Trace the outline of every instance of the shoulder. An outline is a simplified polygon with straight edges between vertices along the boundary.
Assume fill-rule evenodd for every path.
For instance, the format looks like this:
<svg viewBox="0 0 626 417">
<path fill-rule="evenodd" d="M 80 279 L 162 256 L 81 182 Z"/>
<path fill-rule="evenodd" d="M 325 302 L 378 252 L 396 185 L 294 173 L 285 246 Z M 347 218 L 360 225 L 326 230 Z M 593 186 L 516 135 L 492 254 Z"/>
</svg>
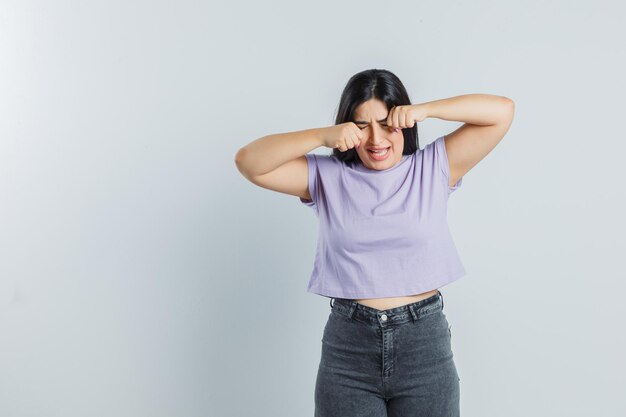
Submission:
<svg viewBox="0 0 626 417">
<path fill-rule="evenodd" d="M 424 148 L 420 149 L 417 150 L 417 153 L 421 153 L 427 156 L 435 156 L 440 150 L 442 145 L 443 147 L 444 145 L 444 136 L 439 136 L 441 137 L 437 137 L 434 141 L 432 141 L 424 146 Z"/>
<path fill-rule="evenodd" d="M 309 153 L 305 155 L 308 158 L 312 158 L 321 163 L 332 164 L 339 164 L 344 163 L 338 159 L 335 155 L 331 154 L 319 154 Z"/>
<path fill-rule="evenodd" d="M 444 166 L 444 163 L 447 163 L 445 157 L 445 147 L 444 136 L 440 136 L 423 147 L 423 148 L 416 151 L 417 158 L 423 172 L 427 172 L 431 175 L 438 176 L 445 175 L 447 171 Z"/>
<path fill-rule="evenodd" d="M 339 170 L 344 167 L 344 163 L 335 156 L 326 154 L 317 154 L 309 153 L 305 155 L 310 168 L 314 170 L 318 169 L 323 171 L 328 170 Z"/>
<path fill-rule="evenodd" d="M 445 147 L 444 136 L 440 136 L 433 141 L 424 146 L 424 148 L 416 150 L 416 154 L 420 157 L 427 162 L 438 164 L 442 161 L 442 151 L 445 156 Z"/>
</svg>

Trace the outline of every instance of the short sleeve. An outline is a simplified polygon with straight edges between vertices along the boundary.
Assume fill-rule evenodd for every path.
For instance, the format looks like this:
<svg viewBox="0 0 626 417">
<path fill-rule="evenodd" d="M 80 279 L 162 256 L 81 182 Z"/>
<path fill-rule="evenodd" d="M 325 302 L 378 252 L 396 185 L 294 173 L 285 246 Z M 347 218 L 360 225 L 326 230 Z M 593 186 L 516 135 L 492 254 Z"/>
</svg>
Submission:
<svg viewBox="0 0 626 417">
<path fill-rule="evenodd" d="M 328 205 L 328 198 L 329 194 L 335 196 L 340 195 L 340 190 L 341 186 L 338 180 L 345 164 L 333 155 L 312 154 L 305 154 L 307 162 L 308 179 L 307 182 L 311 199 L 306 199 L 299 197 L 301 203 L 314 209 L 315 212 L 319 217 L 321 209 L 326 210 Z"/>
<path fill-rule="evenodd" d="M 434 140 L 435 161 L 441 168 L 445 179 L 446 185 L 449 185 L 450 172 L 449 167 L 449 162 L 447 156 L 444 139 L 444 135 Z M 448 195 L 457 190 L 462 184 L 463 177 L 461 177 L 452 187 L 448 187 Z"/>
<path fill-rule="evenodd" d="M 305 154 L 307 162 L 308 178 L 308 189 L 312 199 L 306 199 L 299 197 L 300 202 L 312 208 L 317 212 L 317 181 L 316 181 L 318 169 L 317 162 L 317 156 L 314 154 Z"/>
</svg>

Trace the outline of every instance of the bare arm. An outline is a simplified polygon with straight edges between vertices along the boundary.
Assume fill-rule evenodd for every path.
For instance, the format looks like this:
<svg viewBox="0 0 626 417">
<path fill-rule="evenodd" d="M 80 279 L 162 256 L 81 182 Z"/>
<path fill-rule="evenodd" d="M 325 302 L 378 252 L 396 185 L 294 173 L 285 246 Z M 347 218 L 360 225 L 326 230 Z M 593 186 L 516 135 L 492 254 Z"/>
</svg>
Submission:
<svg viewBox="0 0 626 417">
<path fill-rule="evenodd" d="M 515 110 L 515 103 L 509 97 L 485 94 L 468 94 L 429 102 L 424 104 L 428 116 L 445 120 L 465 122 L 462 126 L 445 136 L 445 146 L 449 164 L 450 176 L 450 187 L 454 184 L 471 169 L 483 159 L 498 145 L 509 129 L 513 121 Z"/>
<path fill-rule="evenodd" d="M 266 174 L 272 171 L 288 162 L 293 160 L 306 154 L 312 150 L 324 145 L 322 137 L 322 128 L 313 128 L 313 129 L 284 133 L 273 134 L 262 137 L 251 142 L 240 149 L 235 156 L 235 162 L 239 171 L 248 179 Z"/>
<path fill-rule="evenodd" d="M 305 155 L 310 151 L 319 147 L 336 148 L 343 152 L 360 144 L 363 134 L 357 125 L 352 122 L 347 122 L 337 125 L 292 132 L 268 135 L 254 141 L 239 149 L 235 157 L 235 162 L 239 171 L 250 181 L 264 188 L 309 199 L 311 198 L 308 188 L 308 162 Z"/>
<path fill-rule="evenodd" d="M 235 157 L 235 162 L 238 169 L 246 179 L 258 186 L 275 191 L 308 199 L 312 199 L 308 189 L 308 163 L 304 154 L 325 144 L 322 139 L 322 128 L 315 128 L 299 131 L 268 135 L 260 138 L 240 148 Z"/>
</svg>

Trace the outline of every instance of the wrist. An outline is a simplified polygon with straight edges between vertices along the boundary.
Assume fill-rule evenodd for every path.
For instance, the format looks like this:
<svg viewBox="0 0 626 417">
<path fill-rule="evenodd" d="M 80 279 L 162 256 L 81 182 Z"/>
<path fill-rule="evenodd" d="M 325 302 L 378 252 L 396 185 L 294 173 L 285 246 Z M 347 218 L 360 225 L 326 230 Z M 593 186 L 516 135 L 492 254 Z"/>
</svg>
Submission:
<svg viewBox="0 0 626 417">
<path fill-rule="evenodd" d="M 314 128 L 310 129 L 311 135 L 311 136 L 316 147 L 320 147 L 325 145 L 325 139 L 324 141 L 326 128 L 322 127 L 320 128 Z"/>
<path fill-rule="evenodd" d="M 434 112 L 433 106 L 433 102 L 424 102 L 426 103 L 422 103 L 416 104 L 416 105 L 420 112 L 420 113 L 424 115 L 424 119 L 427 118 L 432 118 L 435 113 Z"/>
</svg>

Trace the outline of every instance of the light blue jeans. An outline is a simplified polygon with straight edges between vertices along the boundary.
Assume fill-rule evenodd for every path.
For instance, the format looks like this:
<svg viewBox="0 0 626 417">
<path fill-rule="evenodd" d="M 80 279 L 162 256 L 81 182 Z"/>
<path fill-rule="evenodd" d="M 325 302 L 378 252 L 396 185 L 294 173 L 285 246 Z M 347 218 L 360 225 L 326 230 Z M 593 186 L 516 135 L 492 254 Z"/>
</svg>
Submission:
<svg viewBox="0 0 626 417">
<path fill-rule="evenodd" d="M 330 300 L 331 310 L 323 332 L 321 357 L 315 387 L 315 417 L 460 417 L 460 380 L 453 358 L 450 326 L 443 311 L 443 296 L 439 291 L 435 295 L 417 302 L 386 310 L 378 310 L 358 303 L 354 300 L 335 298 Z"/>
</svg>

